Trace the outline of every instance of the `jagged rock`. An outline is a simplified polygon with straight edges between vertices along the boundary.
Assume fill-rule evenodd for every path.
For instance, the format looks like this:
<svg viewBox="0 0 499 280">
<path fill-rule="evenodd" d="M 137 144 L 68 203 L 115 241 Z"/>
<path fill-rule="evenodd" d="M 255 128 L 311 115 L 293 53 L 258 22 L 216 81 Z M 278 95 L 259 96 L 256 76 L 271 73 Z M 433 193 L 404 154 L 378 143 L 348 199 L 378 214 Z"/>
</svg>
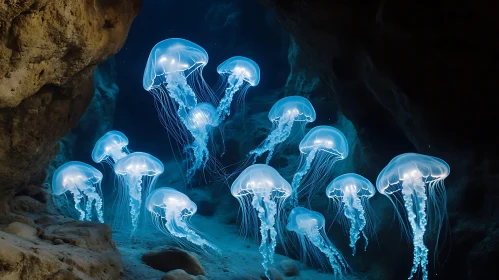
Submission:
<svg viewBox="0 0 499 280">
<path fill-rule="evenodd" d="M 270 279 L 263 274 L 259 277 L 263 280 L 284 280 L 284 278 L 280 272 L 275 268 L 271 267 L 272 268 L 269 268 Z"/>
<path fill-rule="evenodd" d="M 63 137 L 79 120 L 92 98 L 94 91 L 92 79 L 92 73 L 96 65 L 118 51 L 124 43 L 129 28 L 141 5 L 141 0 L 127 1 L 63 1 L 30 0 L 21 2 L 9 1 L 0 5 L 0 170 L 0 212 L 8 212 L 7 203 L 13 193 L 22 191 L 27 182 L 32 182 L 35 186 L 45 179 L 39 173 L 58 152 L 57 141 Z"/>
<path fill-rule="evenodd" d="M 47 211 L 47 205 L 29 196 L 17 196 L 13 198 L 13 199 L 10 203 L 11 210 L 14 211 L 28 212 L 35 213 L 40 212 Z"/>
<path fill-rule="evenodd" d="M 298 276 L 300 271 L 296 261 L 290 260 L 284 260 L 280 262 L 280 266 L 285 276 Z"/>
<path fill-rule="evenodd" d="M 36 237 L 37 230 L 34 228 L 30 226 L 23 223 L 15 222 L 13 222 L 3 229 L 4 232 L 22 237 L 30 239 L 32 239 Z"/>
<path fill-rule="evenodd" d="M 188 274 L 188 273 L 181 269 L 174 269 L 176 270 L 169 271 L 166 275 L 162 277 L 162 280 L 204 280 L 208 279 L 206 277 L 202 275 L 198 275 L 196 276 Z"/>
<path fill-rule="evenodd" d="M 145 253 L 142 257 L 142 261 L 147 265 L 151 267 L 164 272 L 168 272 L 173 270 L 180 269 L 191 275 L 203 275 L 205 274 L 204 270 L 199 261 L 195 256 L 183 250 L 174 248 L 169 248 L 164 250 L 156 251 Z"/>
</svg>

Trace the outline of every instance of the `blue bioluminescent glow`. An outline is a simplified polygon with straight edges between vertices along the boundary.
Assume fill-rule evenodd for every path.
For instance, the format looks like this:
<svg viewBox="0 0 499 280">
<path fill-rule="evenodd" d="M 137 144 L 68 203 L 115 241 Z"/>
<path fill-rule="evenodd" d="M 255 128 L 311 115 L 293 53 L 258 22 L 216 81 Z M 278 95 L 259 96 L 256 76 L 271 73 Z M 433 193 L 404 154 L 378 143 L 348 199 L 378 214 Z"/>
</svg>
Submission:
<svg viewBox="0 0 499 280">
<path fill-rule="evenodd" d="M 334 167 L 335 162 L 345 159 L 349 153 L 347 140 L 344 134 L 336 128 L 329 126 L 317 126 L 310 130 L 300 142 L 299 147 L 302 159 L 298 170 L 295 174 L 291 185 L 294 191 L 292 202 L 295 207 L 298 204 L 299 196 L 303 192 L 308 193 L 309 199 L 316 187 L 322 186 L 329 176 Z M 303 177 L 311 170 L 312 162 L 315 162 L 314 167 L 306 182 L 306 186 L 301 186 Z"/>
<path fill-rule="evenodd" d="M 273 129 L 272 131 L 258 148 L 250 151 L 249 155 L 254 157 L 253 163 L 255 163 L 258 157 L 267 152 L 266 164 L 269 164 L 274 152 L 276 146 L 285 141 L 290 135 L 293 127 L 295 123 L 302 124 L 301 126 L 302 130 L 306 124 L 315 121 L 316 117 L 315 111 L 311 103 L 306 98 L 299 96 L 288 96 L 290 97 L 285 97 L 276 102 L 271 109 L 268 116 L 269 120 L 273 123 Z"/>
<path fill-rule="evenodd" d="M 446 193 L 444 183 L 444 179 L 450 174 L 450 166 L 444 161 L 435 157 L 414 153 L 407 153 L 394 157 L 380 173 L 376 182 L 376 186 L 379 192 L 389 198 L 397 209 L 396 202 L 403 201 L 406 210 L 410 228 L 412 229 L 412 238 L 414 245 L 414 253 L 413 266 L 409 278 L 410 280 L 418 270 L 420 266 L 423 280 L 428 280 L 428 274 L 427 267 L 428 261 L 428 249 L 424 243 L 424 236 L 428 222 L 427 211 L 428 206 L 434 206 L 434 210 L 429 212 L 435 215 L 432 219 L 437 227 L 437 241 L 443 222 L 446 218 L 447 213 L 446 208 Z"/>
<path fill-rule="evenodd" d="M 372 183 L 363 176 L 353 173 L 348 173 L 337 177 L 330 183 L 326 189 L 326 195 L 338 204 L 338 209 L 343 209 L 344 215 L 347 219 L 350 227 L 349 231 L 350 237 L 350 246 L 352 249 L 352 255 L 355 255 L 356 251 L 356 245 L 361 233 L 365 240 L 364 250 L 366 250 L 368 245 L 368 237 L 366 236 L 365 229 L 367 222 L 366 209 L 368 209 L 368 199 L 375 195 L 375 189 Z"/>
<path fill-rule="evenodd" d="M 103 204 L 101 190 L 101 183 L 103 176 L 101 172 L 93 167 L 82 162 L 72 161 L 64 164 L 55 171 L 52 180 L 52 189 L 54 194 L 58 196 L 63 194 L 68 191 L 73 195 L 76 210 L 78 211 L 80 220 L 92 221 L 92 207 L 95 201 L 95 209 L 97 213 L 98 222 L 104 223 L 102 206 Z M 86 206 L 84 211 L 82 205 Z"/>
<path fill-rule="evenodd" d="M 129 143 L 128 138 L 121 132 L 113 130 L 108 132 L 101 137 L 96 143 L 93 149 L 92 154 L 92 158 L 94 162 L 99 163 L 104 161 L 110 164 L 111 166 L 117 161 L 128 154 L 129 154 L 127 147 Z"/>
<path fill-rule="evenodd" d="M 207 147 L 210 133 L 212 128 L 218 126 L 218 115 L 216 109 L 209 103 L 204 102 L 198 104 L 188 113 L 186 126 L 195 140 L 184 148 L 187 152 L 191 151 L 193 159 L 192 164 L 188 169 L 186 175 L 188 182 L 197 170 L 205 167 L 209 157 L 209 152 Z"/>
<path fill-rule="evenodd" d="M 128 200 L 129 204 L 130 219 L 132 227 L 132 236 L 138 226 L 143 192 L 147 196 L 153 187 L 159 175 L 163 173 L 164 167 L 160 160 L 155 157 L 143 152 L 134 152 L 124 157 L 117 161 L 114 167 L 114 170 L 119 179 L 119 185 L 118 185 L 120 196 L 118 199 L 119 203 L 118 212 L 121 214 L 128 212 L 125 202 Z"/>
<path fill-rule="evenodd" d="M 256 164 L 248 167 L 236 178 L 231 187 L 231 193 L 240 203 L 243 216 L 242 223 L 243 230 L 251 230 L 259 226 L 254 224 L 257 220 L 254 214 L 257 214 L 260 221 L 260 226 L 261 242 L 259 250 L 263 257 L 262 264 L 267 278 L 271 279 L 268 269 L 270 264 L 274 263 L 274 254 L 278 235 L 282 237 L 282 233 L 279 228 L 279 223 L 275 221 L 279 219 L 283 204 L 287 197 L 291 195 L 292 189 L 288 182 L 273 168 L 267 165 L 261 164 Z"/>
<path fill-rule="evenodd" d="M 222 122 L 226 117 L 230 115 L 230 108 L 234 96 L 239 90 L 242 99 L 249 87 L 258 85 L 260 78 L 260 68 L 254 61 L 248 58 L 240 56 L 236 56 L 226 60 L 217 67 L 217 72 L 222 76 L 227 76 L 227 85 L 224 96 L 219 103 L 217 110 L 219 118 L 219 122 Z"/>
<path fill-rule="evenodd" d="M 300 240 L 300 248 L 302 261 L 306 262 L 307 257 L 316 258 L 318 254 L 317 255 L 316 249 L 323 253 L 327 257 L 335 275 L 340 276 L 347 272 L 348 266 L 342 255 L 327 237 L 324 229 L 325 221 L 323 215 L 318 212 L 307 209 L 303 207 L 295 207 L 290 213 L 288 217 L 287 230 L 295 232 Z"/>
<path fill-rule="evenodd" d="M 219 252 L 217 247 L 203 238 L 190 226 L 189 221 L 190 217 L 196 213 L 197 207 L 195 203 L 190 200 L 188 196 L 172 188 L 164 187 L 153 190 L 146 199 L 146 208 L 152 215 L 153 223 L 157 229 L 166 234 L 169 234 L 178 238 L 184 238 L 196 245 L 203 247 L 207 247 Z"/>
</svg>

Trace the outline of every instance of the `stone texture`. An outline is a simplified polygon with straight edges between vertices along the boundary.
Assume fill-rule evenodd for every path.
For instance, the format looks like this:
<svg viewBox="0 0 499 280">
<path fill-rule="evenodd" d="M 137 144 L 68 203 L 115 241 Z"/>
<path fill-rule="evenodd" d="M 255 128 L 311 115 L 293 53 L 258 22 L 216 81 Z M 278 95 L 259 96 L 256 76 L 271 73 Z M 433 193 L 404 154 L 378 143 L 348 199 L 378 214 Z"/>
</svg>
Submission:
<svg viewBox="0 0 499 280">
<path fill-rule="evenodd" d="M 281 1 L 261 0 L 264 5 L 274 9 L 283 27 L 291 33 L 313 72 L 312 76 L 319 77 L 328 90 L 320 95 L 337 101 L 342 113 L 352 122 L 358 133 L 362 147 L 368 151 L 363 174 L 373 182 L 381 169 L 396 155 L 405 152 L 415 151 L 443 158 L 451 167 L 451 174 L 447 181 L 450 222 L 453 233 L 451 252 L 442 254 L 445 264 L 436 271 L 441 279 L 458 278 L 467 274 L 470 280 L 495 274 L 493 268 L 499 257 L 497 242 L 491 242 L 497 234 L 499 210 L 497 206 L 498 150 L 495 146 L 499 140 L 494 130 L 499 118 L 495 111 L 498 104 L 494 97 L 499 88 L 496 77 L 499 57 L 495 36 L 489 36 L 498 32 L 498 19 L 483 1 L 452 3 L 411 4 L 394 1 L 309 1 L 303 0 Z M 400 249 L 380 239 L 380 246 L 392 248 L 387 251 L 383 266 L 392 267 L 400 260 L 387 256 L 396 256 Z M 393 279 L 403 278 L 406 271 L 402 268 L 393 271 Z M 377 236 L 390 236 L 394 230 L 385 228 Z M 429 239 L 434 238 L 435 232 L 429 232 Z"/>
<path fill-rule="evenodd" d="M 129 28 L 141 5 L 141 0 L 129 1 L 116 0 L 108 1 L 62 1 L 31 0 L 29 1 L 4 1 L 0 3 L 0 168 L 0 193 L 3 200 L 0 200 L 0 212 L 7 212 L 6 201 L 11 197 L 13 192 L 20 192 L 29 181 L 34 184 L 43 183 L 46 165 L 59 151 L 57 143 L 79 120 L 92 98 L 94 92 L 92 73 L 96 65 L 118 51 L 125 41 Z"/>
<path fill-rule="evenodd" d="M 280 262 L 280 266 L 284 274 L 285 275 L 289 277 L 290 276 L 295 276 L 299 275 L 300 270 L 299 269 L 297 262 L 292 260 L 284 260 Z"/>
<path fill-rule="evenodd" d="M 30 239 L 32 239 L 36 237 L 37 230 L 34 228 L 30 226 L 23 223 L 17 222 L 13 222 L 3 229 L 4 232 L 15 235 L 25 238 Z"/>
<path fill-rule="evenodd" d="M 181 269 L 174 269 L 176 270 L 169 271 L 166 275 L 162 277 L 162 280 L 204 280 L 208 279 L 206 277 L 202 275 L 198 275 L 196 276 L 188 274 L 188 273 Z"/>
<path fill-rule="evenodd" d="M 168 249 L 156 251 L 145 253 L 142 257 L 142 261 L 149 266 L 156 269 L 164 272 L 168 272 L 177 269 L 182 270 L 188 274 L 196 276 L 205 274 L 204 270 L 199 261 L 195 256 L 183 250 L 174 248 L 168 248 Z"/>
</svg>

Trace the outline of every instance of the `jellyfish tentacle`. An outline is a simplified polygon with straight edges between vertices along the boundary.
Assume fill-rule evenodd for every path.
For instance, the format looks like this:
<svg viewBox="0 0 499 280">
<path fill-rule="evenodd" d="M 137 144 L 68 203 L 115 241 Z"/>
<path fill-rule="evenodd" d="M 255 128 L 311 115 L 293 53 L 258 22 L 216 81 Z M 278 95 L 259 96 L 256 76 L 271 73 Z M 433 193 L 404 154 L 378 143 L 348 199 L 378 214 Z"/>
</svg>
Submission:
<svg viewBox="0 0 499 280">
<path fill-rule="evenodd" d="M 344 214 L 350 223 L 350 231 L 349 229 L 350 237 L 350 244 L 349 244 L 352 249 L 352 255 L 354 256 L 356 252 L 356 244 L 359 238 L 361 232 L 366 242 L 366 248 L 368 240 L 364 233 L 364 228 L 366 224 L 365 213 L 363 207 L 359 198 L 356 193 L 351 192 L 343 196 L 344 210 Z"/>
<path fill-rule="evenodd" d="M 326 255 L 329 260 L 335 274 L 340 276 L 346 268 L 346 264 L 343 259 L 342 255 L 338 251 L 332 244 L 327 244 L 327 243 L 317 229 L 315 232 L 312 232 L 307 236 L 310 242 L 315 246 L 323 253 Z"/>
<path fill-rule="evenodd" d="M 87 196 L 85 211 L 86 213 L 85 219 L 88 221 L 91 221 L 92 219 L 92 207 L 94 200 L 93 198 Z"/>
<path fill-rule="evenodd" d="M 267 195 L 262 196 L 254 195 L 252 201 L 252 205 L 258 213 L 258 216 L 261 222 L 260 228 L 261 238 L 261 242 L 259 250 L 263 257 L 263 261 L 262 264 L 264 268 L 265 274 L 269 280 L 270 279 L 269 264 L 274 263 L 274 255 L 276 244 L 276 240 L 277 232 L 274 227 L 275 225 L 275 216 L 277 209 L 276 203 L 270 199 Z"/>
<path fill-rule="evenodd" d="M 244 81 L 244 75 L 241 73 L 237 74 L 231 74 L 228 79 L 229 86 L 226 88 L 224 96 L 220 102 L 217 109 L 218 117 L 218 122 L 221 123 L 224 119 L 230 115 L 230 107 L 234 96 L 236 92 L 238 92 L 240 88 Z"/>
<path fill-rule="evenodd" d="M 185 147 L 185 151 L 192 150 L 194 160 L 191 167 L 187 170 L 186 175 L 187 180 L 190 181 L 196 170 L 198 170 L 205 167 L 207 162 L 209 158 L 209 152 L 207 147 L 208 137 L 208 133 L 205 131 L 192 131 L 192 136 L 193 134 L 194 139 L 193 143 Z"/>
<path fill-rule="evenodd" d="M 91 207 L 94 201 L 97 214 L 97 219 L 98 217 L 99 222 L 104 223 L 103 214 L 103 209 L 102 211 L 103 204 L 102 199 L 98 194 L 96 191 L 96 188 L 92 186 L 93 187 L 91 187 L 85 191 L 85 195 L 89 198 L 88 202 L 90 202 L 90 206 L 87 202 L 87 213 L 88 213 L 92 214 Z"/>
<path fill-rule="evenodd" d="M 407 210 L 408 219 L 413 232 L 414 254 L 413 266 L 410 275 L 408 279 L 412 279 L 420 265 L 423 274 L 422 279 L 427 280 L 428 276 L 427 266 L 428 262 L 428 249 L 424 243 L 424 235 L 426 228 L 427 221 L 426 214 L 426 203 L 427 197 L 424 183 L 421 177 L 410 180 L 404 180 L 402 184 L 402 193 L 406 210 Z"/>
<path fill-rule="evenodd" d="M 85 218 L 85 212 L 81 207 L 80 205 L 82 200 L 84 197 L 76 186 L 73 187 L 68 190 L 72 193 L 75 205 L 75 209 L 79 212 L 80 218 L 79 216 L 79 220 L 83 221 Z"/>
<path fill-rule="evenodd" d="M 136 231 L 138 224 L 138 220 L 140 212 L 141 202 L 142 179 L 141 176 L 130 175 L 130 182 L 128 185 L 130 186 L 129 190 L 130 198 L 129 204 L 130 208 L 131 219 L 132 225 L 132 236 L 135 231 Z"/>
<path fill-rule="evenodd" d="M 187 83 L 186 78 L 179 72 L 174 72 L 166 74 L 166 88 L 170 97 L 173 98 L 179 107 L 183 107 L 187 109 L 192 109 L 197 103 L 197 99 L 195 94 L 191 87 Z"/>
<path fill-rule="evenodd" d="M 293 190 L 292 199 L 291 197 L 292 205 L 295 206 L 298 204 L 298 189 L 304 176 L 307 174 L 311 166 L 316 154 L 318 150 L 317 148 L 313 148 L 307 156 L 305 162 L 305 164 L 297 171 L 293 177 L 293 180 L 291 186 Z"/>
</svg>

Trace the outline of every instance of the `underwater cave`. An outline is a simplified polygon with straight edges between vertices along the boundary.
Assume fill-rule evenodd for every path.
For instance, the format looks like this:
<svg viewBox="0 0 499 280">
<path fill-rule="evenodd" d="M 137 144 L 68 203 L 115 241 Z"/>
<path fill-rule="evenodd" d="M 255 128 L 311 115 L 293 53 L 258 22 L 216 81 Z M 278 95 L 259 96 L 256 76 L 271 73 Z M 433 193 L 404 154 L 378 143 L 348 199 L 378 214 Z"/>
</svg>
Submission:
<svg viewBox="0 0 499 280">
<path fill-rule="evenodd" d="M 1 1 L 0 6 L 0 280 L 119 279 L 197 280 L 304 279 L 385 280 L 416 279 L 499 279 L 499 149 L 498 122 L 499 62 L 497 6 L 484 1 L 434 2 L 299 0 L 147 0 Z"/>
</svg>

